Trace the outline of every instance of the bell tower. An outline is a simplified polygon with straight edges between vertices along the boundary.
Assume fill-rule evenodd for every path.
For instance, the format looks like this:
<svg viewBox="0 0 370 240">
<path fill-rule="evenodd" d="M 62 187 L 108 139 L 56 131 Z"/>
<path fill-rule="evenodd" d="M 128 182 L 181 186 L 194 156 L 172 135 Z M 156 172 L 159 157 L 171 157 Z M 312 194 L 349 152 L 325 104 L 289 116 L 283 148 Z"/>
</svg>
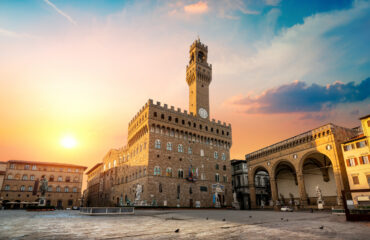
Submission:
<svg viewBox="0 0 370 240">
<path fill-rule="evenodd" d="M 186 80 L 188 84 L 189 88 L 189 112 L 193 113 L 194 116 L 199 116 L 206 119 L 209 119 L 209 86 L 212 80 L 212 65 L 208 64 L 207 60 L 208 54 L 208 47 L 200 42 L 199 37 L 190 47 L 190 52 L 189 50 L 190 57 L 189 64 L 186 68 Z"/>
</svg>

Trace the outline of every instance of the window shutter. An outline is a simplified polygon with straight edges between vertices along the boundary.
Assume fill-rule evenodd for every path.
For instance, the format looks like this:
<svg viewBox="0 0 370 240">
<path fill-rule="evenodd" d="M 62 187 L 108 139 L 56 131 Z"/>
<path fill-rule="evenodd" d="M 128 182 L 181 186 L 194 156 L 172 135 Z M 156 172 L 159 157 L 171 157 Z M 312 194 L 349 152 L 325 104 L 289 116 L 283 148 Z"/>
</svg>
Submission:
<svg viewBox="0 0 370 240">
<path fill-rule="evenodd" d="M 350 160 L 348 158 L 346 161 L 347 163 L 348 168 L 350 165 Z"/>
<path fill-rule="evenodd" d="M 361 166 L 364 162 L 363 161 L 363 157 L 361 155 L 359 158 L 359 163 Z"/>
<path fill-rule="evenodd" d="M 355 156 L 354 160 L 355 162 L 355 166 L 359 165 L 358 164 L 357 158 Z"/>
</svg>

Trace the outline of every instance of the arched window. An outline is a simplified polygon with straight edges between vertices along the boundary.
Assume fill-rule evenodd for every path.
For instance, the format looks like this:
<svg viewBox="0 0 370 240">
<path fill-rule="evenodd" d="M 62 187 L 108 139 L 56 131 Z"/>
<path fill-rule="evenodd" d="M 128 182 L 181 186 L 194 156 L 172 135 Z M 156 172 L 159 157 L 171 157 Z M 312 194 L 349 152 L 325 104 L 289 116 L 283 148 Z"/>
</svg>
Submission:
<svg viewBox="0 0 370 240">
<path fill-rule="evenodd" d="M 160 149 L 161 147 L 161 143 L 159 139 L 155 140 L 155 147 L 156 149 Z"/>
<path fill-rule="evenodd" d="M 25 191 L 25 186 L 23 184 L 20 188 L 20 191 Z"/>
<path fill-rule="evenodd" d="M 217 170 L 219 170 L 219 165 L 217 163 L 215 166 L 216 171 Z"/>
<path fill-rule="evenodd" d="M 161 175 L 161 171 L 159 166 L 156 166 L 154 169 L 154 175 L 156 176 L 160 176 Z"/>
<path fill-rule="evenodd" d="M 226 154 L 224 153 L 222 153 L 222 160 L 226 160 Z"/>
<path fill-rule="evenodd" d="M 219 174 L 217 172 L 215 175 L 215 181 L 218 182 L 219 182 Z"/>
<path fill-rule="evenodd" d="M 7 178 L 8 179 L 10 180 L 14 178 L 13 177 L 10 173 Z"/>
<path fill-rule="evenodd" d="M 180 169 L 178 171 L 178 178 L 183 178 L 183 171 L 184 170 Z"/>
<path fill-rule="evenodd" d="M 35 176 L 33 175 L 31 175 L 30 178 L 30 180 L 35 180 Z"/>
<path fill-rule="evenodd" d="M 204 150 L 202 149 L 200 149 L 200 156 L 203 157 L 204 155 Z"/>
<path fill-rule="evenodd" d="M 178 146 L 178 152 L 181 152 L 182 154 L 183 150 L 183 146 L 184 145 L 180 144 Z"/>
<path fill-rule="evenodd" d="M 218 152 L 216 150 L 214 153 L 214 158 L 217 159 L 218 159 Z"/>
<path fill-rule="evenodd" d="M 63 181 L 63 180 L 62 176 L 59 176 L 58 179 L 59 182 Z"/>
<path fill-rule="evenodd" d="M 172 151 L 172 143 L 171 142 L 167 142 L 167 149 L 168 151 Z"/>
<path fill-rule="evenodd" d="M 52 192 L 52 186 L 48 186 L 48 192 Z"/>
<path fill-rule="evenodd" d="M 77 192 L 77 188 L 75 186 L 73 189 L 74 194 L 75 193 Z"/>
<path fill-rule="evenodd" d="M 167 168 L 166 171 L 166 176 L 168 177 L 172 177 L 172 169 L 171 168 Z"/>
<path fill-rule="evenodd" d="M 224 183 L 228 182 L 227 181 L 227 176 L 225 175 L 224 174 L 223 179 Z"/>
<path fill-rule="evenodd" d="M 49 181 L 52 182 L 54 181 L 54 176 L 52 174 L 49 178 Z"/>
<path fill-rule="evenodd" d="M 28 187 L 28 191 L 32 192 L 31 191 L 34 189 L 32 188 L 34 187 L 30 186 Z"/>
<path fill-rule="evenodd" d="M 61 192 L 61 190 L 60 186 L 57 186 L 56 188 L 56 192 Z"/>
<path fill-rule="evenodd" d="M 70 177 L 68 175 L 66 178 L 66 182 L 70 182 Z"/>
<path fill-rule="evenodd" d="M 22 177 L 22 180 L 28 180 L 28 177 L 25 173 Z"/>
<path fill-rule="evenodd" d="M 10 186 L 8 185 L 6 185 L 5 188 L 5 190 L 10 190 Z"/>
<path fill-rule="evenodd" d="M 67 187 L 65 187 L 64 190 L 65 192 L 69 192 L 69 188 Z"/>
<path fill-rule="evenodd" d="M 223 165 L 223 170 L 226 171 L 226 165 Z"/>
<path fill-rule="evenodd" d="M 75 177 L 74 178 L 74 182 L 79 182 L 79 178 L 77 176 Z"/>
</svg>

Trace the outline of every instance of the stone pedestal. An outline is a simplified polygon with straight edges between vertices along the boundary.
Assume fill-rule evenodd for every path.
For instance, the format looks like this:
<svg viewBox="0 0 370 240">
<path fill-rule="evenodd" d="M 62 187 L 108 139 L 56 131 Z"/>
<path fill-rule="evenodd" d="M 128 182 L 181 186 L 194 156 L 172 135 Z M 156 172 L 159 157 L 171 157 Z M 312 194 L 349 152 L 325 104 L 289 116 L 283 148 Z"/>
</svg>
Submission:
<svg viewBox="0 0 370 240">
<path fill-rule="evenodd" d="M 43 206 L 41 207 L 46 206 L 46 198 L 44 197 L 40 197 L 38 206 Z"/>
<path fill-rule="evenodd" d="M 235 201 L 233 202 L 232 203 L 232 207 L 235 209 L 240 210 L 240 206 L 239 202 Z"/>
</svg>

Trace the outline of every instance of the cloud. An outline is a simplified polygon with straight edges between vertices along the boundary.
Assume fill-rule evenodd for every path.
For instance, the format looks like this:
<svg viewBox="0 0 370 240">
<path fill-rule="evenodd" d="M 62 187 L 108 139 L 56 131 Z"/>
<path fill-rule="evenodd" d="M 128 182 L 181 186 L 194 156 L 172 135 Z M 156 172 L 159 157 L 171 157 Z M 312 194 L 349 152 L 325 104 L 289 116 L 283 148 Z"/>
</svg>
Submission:
<svg viewBox="0 0 370 240">
<path fill-rule="evenodd" d="M 275 6 L 280 5 L 278 4 L 282 1 L 280 0 L 264 0 L 265 4 L 269 6 Z"/>
<path fill-rule="evenodd" d="M 69 22 L 75 25 L 77 25 L 76 21 L 71 17 L 67 14 L 58 8 L 52 3 L 48 0 L 44 0 L 45 4 L 46 3 L 53 8 L 61 15 L 66 18 Z"/>
<path fill-rule="evenodd" d="M 330 110 L 339 104 L 360 102 L 370 98 L 368 90 L 370 89 L 370 77 L 357 84 L 354 82 L 345 83 L 335 82 L 326 86 L 315 84 L 309 86 L 304 82 L 296 81 L 290 84 L 285 84 L 278 87 L 267 90 L 257 97 L 249 96 L 233 101 L 233 104 L 245 106 L 247 113 L 286 113 L 309 112 L 318 112 L 324 110 Z"/>
<path fill-rule="evenodd" d="M 208 11 L 208 4 L 205 2 L 199 1 L 199 2 L 192 4 L 184 6 L 184 10 L 186 13 L 195 14 L 200 14 L 204 13 Z"/>
<path fill-rule="evenodd" d="M 35 38 L 34 36 L 27 34 L 22 33 L 18 33 L 4 29 L 0 28 L 0 35 L 8 37 L 19 38 Z"/>
</svg>

